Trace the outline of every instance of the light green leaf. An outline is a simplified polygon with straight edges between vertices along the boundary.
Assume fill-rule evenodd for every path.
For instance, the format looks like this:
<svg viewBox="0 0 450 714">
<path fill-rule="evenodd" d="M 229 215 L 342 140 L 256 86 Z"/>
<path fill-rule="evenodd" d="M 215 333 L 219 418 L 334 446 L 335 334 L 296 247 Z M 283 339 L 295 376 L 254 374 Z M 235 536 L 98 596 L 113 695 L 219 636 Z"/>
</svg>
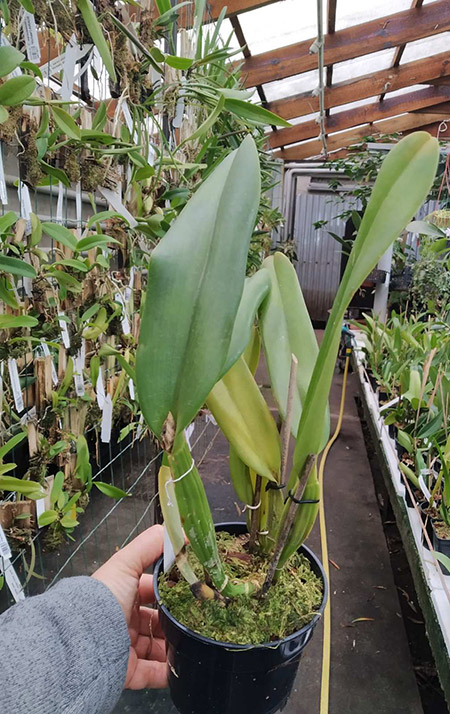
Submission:
<svg viewBox="0 0 450 714">
<path fill-rule="evenodd" d="M 77 244 L 77 252 L 88 251 L 94 248 L 101 247 L 106 247 L 109 243 L 120 244 L 120 242 L 114 238 L 110 236 L 94 234 L 95 235 L 87 236 L 79 240 Z"/>
<path fill-rule="evenodd" d="M 225 98 L 225 109 L 231 112 L 242 119 L 265 125 L 271 125 L 285 127 L 291 127 L 292 125 L 284 119 L 258 105 L 238 99 L 230 98 Z"/>
<path fill-rule="evenodd" d="M 268 271 L 261 269 L 253 276 L 245 279 L 244 289 L 235 321 L 226 361 L 222 373 L 226 374 L 246 348 L 250 340 L 255 317 L 259 307 L 270 290 L 270 275 Z"/>
<path fill-rule="evenodd" d="M 46 510 L 39 516 L 38 521 L 38 526 L 43 527 L 49 525 L 54 522 L 58 519 L 58 513 L 54 510 Z"/>
<path fill-rule="evenodd" d="M 45 222 L 41 224 L 44 232 L 48 235 L 54 240 L 68 247 L 74 251 L 77 250 L 77 240 L 73 233 L 68 229 L 61 225 L 50 222 Z"/>
<path fill-rule="evenodd" d="M 58 471 L 54 478 L 50 495 L 50 502 L 53 507 L 61 495 L 63 489 L 64 479 L 64 472 Z"/>
<path fill-rule="evenodd" d="M 0 217 L 0 234 L 5 234 L 9 229 L 18 219 L 17 215 L 12 211 L 7 211 L 4 215 Z"/>
<path fill-rule="evenodd" d="M 94 9 L 90 0 L 76 0 L 76 4 L 82 15 L 85 24 L 94 43 L 113 82 L 117 81 L 114 65 L 106 39 L 104 31 L 98 20 Z"/>
<path fill-rule="evenodd" d="M 21 52 L 11 46 L 6 45 L 0 47 L 0 77 L 3 77 L 9 74 L 25 59 L 25 55 Z"/>
<path fill-rule="evenodd" d="M 17 258 L 6 256 L 0 255 L 0 271 L 10 274 L 16 275 L 24 277 L 35 278 L 36 276 L 36 272 L 34 268 L 29 264 L 24 261 Z"/>
<path fill-rule="evenodd" d="M 33 500 L 45 497 L 45 493 L 41 488 L 39 484 L 35 482 L 16 478 L 11 476 L 0 476 L 0 491 L 10 491 L 19 493 Z"/>
<path fill-rule="evenodd" d="M 280 439 L 274 419 L 244 359 L 240 357 L 221 380 L 217 382 L 206 399 L 206 403 L 229 442 L 244 464 L 266 479 L 273 481 L 278 480 L 281 458 Z"/>
<path fill-rule="evenodd" d="M 128 497 L 131 495 L 119 488 L 107 483 L 96 481 L 94 481 L 94 485 L 104 494 L 110 497 L 117 499 Z"/>
<path fill-rule="evenodd" d="M 432 184 L 436 171 L 439 154 L 438 142 L 426 132 L 416 132 L 401 140 L 390 152 L 383 161 L 349 258 L 344 275 L 332 308 L 302 411 L 294 457 L 293 468 L 288 487 L 294 490 L 309 453 L 317 454 L 321 447 L 321 438 L 329 393 L 339 346 L 342 322 L 350 300 L 361 284 L 424 201 Z"/>
<path fill-rule="evenodd" d="M 55 167 L 49 164 L 44 161 L 40 161 L 40 165 L 43 170 L 47 175 L 51 176 L 62 183 L 67 187 L 70 187 L 70 182 L 68 177 L 64 170 Z M 45 139 L 42 140 L 45 141 Z"/>
<path fill-rule="evenodd" d="M 36 83 L 34 78 L 28 75 L 22 75 L 10 79 L 0 86 L 0 104 L 7 106 L 14 106 L 22 103 L 32 94 L 36 86 Z"/>
<path fill-rule="evenodd" d="M 21 315 L 17 316 L 6 314 L 2 314 L 0 317 L 0 329 L 18 328 L 27 327 L 33 327 L 37 325 L 38 321 L 35 317 L 28 315 Z"/>
<path fill-rule="evenodd" d="M 174 68 L 180 70 L 186 70 L 190 68 L 195 60 L 189 58 L 181 57 L 170 55 L 166 55 L 165 59 L 165 63 Z"/>
<path fill-rule="evenodd" d="M 27 436 L 27 434 L 24 430 L 9 439 L 4 445 L 0 447 L 0 460 L 4 460 L 3 459 L 7 453 L 8 453 L 24 440 Z"/>
<path fill-rule="evenodd" d="M 449 574 L 450 572 L 450 557 L 442 553 L 433 550 L 433 554 L 437 560 L 445 566 L 448 572 Z"/>
<path fill-rule="evenodd" d="M 236 315 L 243 292 L 247 255 L 259 203 L 260 183 L 258 157 L 254 141 L 248 136 L 237 150 L 228 155 L 194 194 L 153 252 L 149 265 L 147 294 L 142 319 L 136 366 L 137 385 L 142 411 L 147 422 L 156 435 L 160 436 L 169 412 L 173 415 L 179 432 L 190 423 L 221 374 L 227 356 Z"/>
<path fill-rule="evenodd" d="M 71 115 L 62 108 L 53 106 L 52 108 L 52 112 L 55 123 L 61 131 L 65 134 L 70 138 L 77 140 L 77 141 L 81 139 L 81 132 L 75 121 Z"/>
<path fill-rule="evenodd" d="M 211 113 L 207 118 L 197 129 L 191 136 L 186 139 L 180 144 L 178 148 L 184 145 L 185 143 L 193 141 L 200 138 L 206 133 L 207 133 L 217 120 L 221 112 L 223 111 L 225 103 L 225 98 L 221 95 L 215 107 Z"/>
<path fill-rule="evenodd" d="M 108 211 L 103 211 L 96 214 L 91 217 L 88 222 L 87 227 L 89 230 L 96 222 L 101 222 L 110 218 L 117 217 L 124 221 L 124 222 L 128 224 L 127 219 L 122 216 L 119 212 L 111 210 L 106 210 Z"/>
<path fill-rule="evenodd" d="M 9 113 L 7 109 L 3 106 L 0 105 L 0 124 L 2 124 L 6 122 L 9 118 Z"/>
</svg>

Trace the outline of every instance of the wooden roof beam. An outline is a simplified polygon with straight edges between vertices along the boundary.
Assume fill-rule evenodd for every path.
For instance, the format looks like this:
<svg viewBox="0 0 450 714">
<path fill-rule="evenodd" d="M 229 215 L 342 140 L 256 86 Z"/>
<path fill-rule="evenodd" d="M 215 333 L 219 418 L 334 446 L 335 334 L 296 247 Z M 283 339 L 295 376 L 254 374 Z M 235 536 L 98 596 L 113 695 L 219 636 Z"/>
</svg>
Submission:
<svg viewBox="0 0 450 714">
<path fill-rule="evenodd" d="M 389 92 L 413 85 L 420 84 L 428 84 L 439 78 L 446 80 L 450 78 L 450 56 L 448 52 L 443 52 L 430 57 L 414 61 L 393 69 L 389 68 L 339 83 L 325 90 L 325 107 L 330 108 L 378 95 L 383 91 Z M 288 120 L 294 118 L 317 112 L 319 108 L 318 98 L 311 96 L 311 92 L 306 92 L 288 98 L 270 102 L 268 108 Z"/>
<path fill-rule="evenodd" d="M 364 137 L 379 134 L 389 134 L 408 131 L 449 118 L 449 114 L 444 113 L 440 116 L 433 114 L 427 114 L 410 112 L 401 116 L 368 124 L 335 134 L 329 135 L 327 141 L 328 151 L 331 152 L 346 148 L 361 141 Z M 295 161 L 299 161 L 321 156 L 323 148 L 321 140 L 315 140 L 306 142 L 274 153 L 274 158 Z"/>
<path fill-rule="evenodd" d="M 336 25 L 336 14 L 337 0 L 328 0 L 327 13 L 327 34 L 330 35 L 334 34 Z M 327 66 L 326 71 L 326 87 L 332 87 L 333 64 Z M 329 109 L 326 110 L 326 116 L 330 115 L 329 114 Z"/>
<path fill-rule="evenodd" d="M 406 42 L 396 48 L 391 66 L 394 68 L 399 66 L 404 53 L 406 46 Z M 412 9 L 422 7 L 424 0 L 412 0 Z M 385 93 L 382 93 L 379 98 L 380 101 L 384 101 Z"/>
<path fill-rule="evenodd" d="M 443 86 L 441 87 L 429 87 L 388 99 L 382 102 L 375 101 L 362 106 L 336 113 L 326 119 L 325 128 L 327 134 L 344 130 L 359 125 L 373 122 L 392 117 L 408 112 L 419 110 L 424 112 L 441 114 L 447 110 L 447 106 L 442 107 L 442 103 L 450 101 L 450 87 Z M 318 137 L 318 126 L 315 120 L 310 120 L 286 129 L 279 130 L 275 133 L 269 135 L 269 144 L 272 149 L 285 146 L 305 140 Z"/>
<path fill-rule="evenodd" d="M 217 20 L 224 6 L 227 7 L 226 17 L 231 18 L 243 13 L 264 7 L 279 1 L 277 0 L 228 0 L 226 3 L 222 0 L 207 0 L 204 18 L 205 24 Z M 190 27 L 192 23 L 192 17 L 193 13 L 192 6 L 186 6 L 180 9 L 178 24 L 179 27 Z"/>
<path fill-rule="evenodd" d="M 411 9 L 347 28 L 325 36 L 324 64 L 330 65 L 364 55 L 444 32 L 450 29 L 450 3 L 446 0 L 437 1 L 419 8 Z M 317 64 L 316 54 L 309 54 L 309 49 L 314 41 L 314 37 L 305 41 L 253 56 L 243 62 L 242 71 L 248 87 L 285 78 L 315 69 Z"/>
</svg>

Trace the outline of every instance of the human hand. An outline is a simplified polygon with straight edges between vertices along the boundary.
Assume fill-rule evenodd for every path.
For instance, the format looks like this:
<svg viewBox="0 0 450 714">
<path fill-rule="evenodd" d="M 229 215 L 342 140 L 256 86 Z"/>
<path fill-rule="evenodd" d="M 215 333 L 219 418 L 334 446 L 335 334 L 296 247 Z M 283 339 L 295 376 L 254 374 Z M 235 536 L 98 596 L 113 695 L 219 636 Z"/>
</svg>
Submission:
<svg viewBox="0 0 450 714">
<path fill-rule="evenodd" d="M 163 688 L 167 686 L 167 669 L 164 637 L 159 624 L 158 611 L 142 605 L 154 602 L 153 576 L 143 572 L 163 553 L 163 526 L 155 525 L 141 534 L 125 547 L 116 553 L 91 576 L 105 584 L 119 601 L 125 616 L 130 637 L 130 650 L 125 687 L 130 689 Z"/>
</svg>

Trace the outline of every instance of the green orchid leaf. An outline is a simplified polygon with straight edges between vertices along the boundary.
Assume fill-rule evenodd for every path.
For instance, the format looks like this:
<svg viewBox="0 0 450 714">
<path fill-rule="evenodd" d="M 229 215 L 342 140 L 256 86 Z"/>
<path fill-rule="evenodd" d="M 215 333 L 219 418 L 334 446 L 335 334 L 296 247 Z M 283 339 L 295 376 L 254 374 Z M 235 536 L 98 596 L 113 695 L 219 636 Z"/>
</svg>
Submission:
<svg viewBox="0 0 450 714">
<path fill-rule="evenodd" d="M 254 141 L 248 136 L 239 148 L 226 157 L 194 194 L 153 252 L 149 263 L 148 284 L 136 360 L 136 378 L 141 407 L 146 421 L 156 435 L 160 437 L 169 414 L 175 419 L 177 431 L 181 432 L 192 420 L 221 374 L 228 354 L 234 324 L 243 290 L 248 249 L 258 210 L 260 186 L 258 157 Z"/>
<path fill-rule="evenodd" d="M 104 494 L 110 497 L 117 499 L 126 498 L 132 495 L 128 493 L 119 488 L 107 483 L 96 481 L 94 481 L 94 485 Z"/>
<path fill-rule="evenodd" d="M 0 77 L 6 76 L 12 72 L 15 68 L 19 66 L 21 62 L 25 59 L 25 55 L 21 52 L 11 46 L 6 45 L 0 47 Z"/>
<path fill-rule="evenodd" d="M 264 125 L 271 125 L 283 127 L 291 127 L 292 125 L 284 119 L 262 107 L 240 99 L 239 99 L 229 97 L 225 99 L 225 109 L 231 112 L 242 119 Z"/>
<path fill-rule="evenodd" d="M 0 86 L 0 105 L 9 106 L 15 106 L 25 101 L 33 92 L 36 86 L 36 82 L 34 78 L 28 75 L 21 75 L 10 79 Z"/>
<path fill-rule="evenodd" d="M 74 251 L 77 250 L 77 239 L 70 230 L 63 226 L 55 223 L 47 222 L 42 222 L 42 229 L 49 237 Z"/>
<path fill-rule="evenodd" d="M 23 315 L 17 316 L 6 314 L 2 314 L 0 317 L 0 329 L 18 328 L 27 327 L 33 327 L 37 325 L 38 321 L 35 317 L 28 315 Z"/>
<path fill-rule="evenodd" d="M 12 257 L 0 255 L 0 271 L 14 275 L 31 278 L 36 278 L 36 271 L 31 265 L 20 259 Z"/>
<path fill-rule="evenodd" d="M 106 38 L 105 33 L 96 15 L 96 13 L 90 0 L 76 0 L 76 5 L 80 11 L 91 38 L 97 49 L 100 55 L 112 81 L 116 82 L 117 79 L 113 61 Z"/>
</svg>

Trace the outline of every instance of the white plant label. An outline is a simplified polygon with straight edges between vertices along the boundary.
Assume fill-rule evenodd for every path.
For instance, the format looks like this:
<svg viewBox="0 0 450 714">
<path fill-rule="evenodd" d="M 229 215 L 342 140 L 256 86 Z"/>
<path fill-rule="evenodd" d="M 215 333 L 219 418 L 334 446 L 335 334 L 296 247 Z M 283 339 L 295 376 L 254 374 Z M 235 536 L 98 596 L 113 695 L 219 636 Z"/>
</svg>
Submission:
<svg viewBox="0 0 450 714">
<path fill-rule="evenodd" d="M 31 409 L 27 410 L 27 412 L 20 418 L 20 422 L 22 426 L 26 426 L 30 421 L 35 421 L 37 417 L 36 407 L 34 405 Z"/>
<path fill-rule="evenodd" d="M 72 35 L 64 55 L 63 77 L 60 92 L 61 99 L 67 101 L 72 97 L 76 62 L 78 58 L 78 49 L 76 45 L 76 39 L 75 35 Z"/>
<path fill-rule="evenodd" d="M 130 397 L 134 402 L 135 399 L 135 390 L 133 381 L 130 377 L 129 381 L 128 386 Z"/>
<path fill-rule="evenodd" d="M 11 550 L 8 542 L 2 527 L 0 524 L 0 556 L 5 559 L 10 559 L 12 556 Z"/>
<path fill-rule="evenodd" d="M 34 14 L 24 11 L 24 19 L 23 23 L 25 44 L 26 46 L 27 57 L 30 62 L 37 64 L 39 64 L 41 60 L 41 55 L 36 24 Z"/>
<path fill-rule="evenodd" d="M 144 430 L 144 419 L 142 414 L 141 414 L 139 419 L 138 426 L 136 432 L 136 439 L 139 440 Z"/>
<path fill-rule="evenodd" d="M 56 222 L 62 224 L 63 222 L 63 211 L 64 191 L 64 187 L 62 183 L 63 182 L 59 182 L 58 189 L 58 195 L 56 213 Z"/>
<path fill-rule="evenodd" d="M 59 319 L 59 324 L 61 331 L 61 335 L 64 347 L 67 349 L 71 348 L 70 347 L 70 338 L 69 336 L 67 322 L 63 319 Z M 63 312 L 59 312 L 58 315 L 64 318 L 65 316 Z"/>
<path fill-rule="evenodd" d="M 110 443 L 111 438 L 112 422 L 113 406 L 111 396 L 108 394 L 105 399 L 102 412 L 101 433 L 101 441 L 104 443 Z"/>
<path fill-rule="evenodd" d="M 24 407 L 22 391 L 20 385 L 17 363 L 16 359 L 12 358 L 8 358 L 8 367 L 10 379 L 11 387 L 13 394 L 14 401 L 16 409 L 19 413 L 23 411 Z"/>
<path fill-rule="evenodd" d="M 130 270 L 129 284 L 128 285 L 125 289 L 125 302 L 128 303 L 131 299 L 134 282 L 135 266 L 132 266 Z"/>
<path fill-rule="evenodd" d="M 124 205 L 116 193 L 110 189 L 103 187 L 99 187 L 99 191 L 107 201 L 111 205 L 113 209 L 119 213 L 128 221 L 131 228 L 135 228 L 138 224 L 136 220 Z"/>
<path fill-rule="evenodd" d="M 164 573 L 168 572 L 174 563 L 175 561 L 175 555 L 173 547 L 168 534 L 166 527 L 164 523 L 164 538 L 163 561 L 163 565 Z"/>
<path fill-rule="evenodd" d="M 195 427 L 195 423 L 193 422 L 186 428 L 184 432 L 188 447 L 191 452 L 191 448 L 192 450 L 190 439 L 193 434 Z"/>
<path fill-rule="evenodd" d="M 58 385 L 58 378 L 56 370 L 54 363 L 52 358 L 51 368 L 52 366 L 52 381 L 54 385 Z M 41 345 L 43 353 L 45 357 L 51 356 L 50 351 L 48 346 L 45 342 L 41 341 Z"/>
<path fill-rule="evenodd" d="M 30 196 L 28 187 L 23 182 L 19 182 L 18 192 L 20 201 L 21 215 L 26 221 L 26 233 L 28 236 L 31 232 L 31 217 L 32 209 Z"/>
<path fill-rule="evenodd" d="M 431 494 L 427 486 L 426 485 L 422 474 L 420 474 L 418 478 L 420 488 L 423 494 L 428 502 L 431 501 Z"/>
<path fill-rule="evenodd" d="M 217 426 L 217 422 L 214 417 L 209 411 L 206 415 L 206 421 L 207 423 L 211 423 L 212 425 Z"/>
<path fill-rule="evenodd" d="M 77 182 L 76 187 L 76 216 L 77 225 L 80 229 L 82 225 L 82 199 L 81 182 Z"/>
<path fill-rule="evenodd" d="M 126 304 L 120 292 L 115 293 L 115 301 L 121 305 L 122 309 L 122 317 L 121 321 L 123 333 L 125 335 L 130 335 L 131 331 L 130 325 L 126 309 Z"/>
<path fill-rule="evenodd" d="M 97 403 L 100 409 L 103 410 L 104 405 L 106 397 L 103 380 L 102 370 L 102 366 L 100 366 L 96 384 L 96 391 Z"/>
<path fill-rule="evenodd" d="M 6 183 L 5 178 L 2 151 L 1 141 L 0 144 L 0 200 L 3 206 L 8 204 Z"/>
<path fill-rule="evenodd" d="M 85 345 L 83 339 L 82 346 L 77 353 L 74 359 L 74 381 L 75 389 L 77 396 L 84 396 L 85 392 L 83 371 L 85 359 Z"/>
<path fill-rule="evenodd" d="M 63 70 L 64 66 L 65 58 L 65 53 L 62 53 L 53 59 L 48 63 L 43 64 L 40 68 L 43 76 L 49 77 Z"/>
<path fill-rule="evenodd" d="M 25 594 L 22 586 L 13 565 L 8 558 L 4 562 L 4 575 L 6 583 L 16 603 L 17 602 L 25 600 Z"/>
</svg>

